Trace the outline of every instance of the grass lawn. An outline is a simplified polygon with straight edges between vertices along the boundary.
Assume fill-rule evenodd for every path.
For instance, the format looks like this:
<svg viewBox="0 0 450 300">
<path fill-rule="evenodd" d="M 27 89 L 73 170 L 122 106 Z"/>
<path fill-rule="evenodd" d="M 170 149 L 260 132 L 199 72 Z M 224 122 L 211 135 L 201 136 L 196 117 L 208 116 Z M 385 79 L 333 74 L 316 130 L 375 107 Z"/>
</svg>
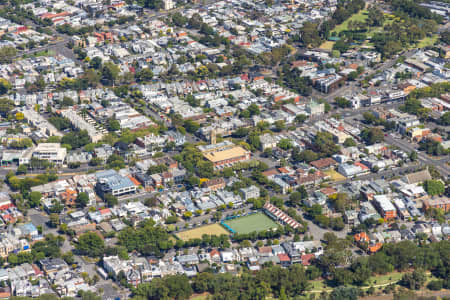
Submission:
<svg viewBox="0 0 450 300">
<path fill-rule="evenodd" d="M 203 226 L 197 228 L 177 233 L 176 236 L 182 240 L 187 241 L 191 239 L 199 238 L 201 239 L 204 234 L 211 235 L 215 235 L 219 236 L 223 234 L 229 235 L 229 232 L 219 224 L 213 224 L 209 225 Z"/>
<path fill-rule="evenodd" d="M 313 291 L 317 292 L 321 292 L 325 290 L 330 290 L 331 292 L 332 288 L 328 286 L 327 286 L 326 282 L 322 280 L 316 280 L 308 282 L 310 283 L 310 290 Z"/>
<path fill-rule="evenodd" d="M 341 24 L 335 27 L 331 32 L 335 32 L 337 37 L 341 32 L 348 30 L 348 25 L 350 21 L 355 22 L 353 21 L 364 22 L 368 17 L 368 11 L 366 10 L 362 10 L 357 13 L 353 15 L 348 19 Z M 393 23 L 395 19 L 386 14 L 383 15 L 385 15 L 385 19 L 383 25 L 384 26 L 374 27 L 370 27 L 368 31 L 366 32 L 365 33 L 367 37 L 367 38 L 371 38 L 374 34 L 378 32 L 382 32 L 385 25 L 389 25 Z M 320 47 L 324 49 L 332 49 L 334 42 L 329 42 L 330 43 L 331 44 L 326 44 L 327 42 L 323 43 Z"/>
<path fill-rule="evenodd" d="M 347 179 L 346 177 L 336 171 L 332 169 L 331 169 L 324 171 L 325 174 L 330 176 L 332 181 L 336 182 L 338 181 L 342 181 Z"/>
<path fill-rule="evenodd" d="M 368 284 L 369 286 L 374 285 L 381 285 L 388 284 L 399 281 L 402 277 L 404 273 L 394 272 L 389 274 L 383 275 L 372 276 L 368 281 Z"/>
<path fill-rule="evenodd" d="M 377 290 L 382 290 L 388 285 L 398 283 L 406 272 L 395 272 L 384 275 L 378 275 L 370 277 L 366 285 L 360 287 L 364 290 L 373 287 Z M 310 291 L 306 293 L 320 293 L 324 291 L 331 292 L 334 288 L 327 285 L 326 281 L 322 280 L 315 280 L 309 282 L 310 286 Z M 427 273 L 427 278 L 425 286 L 429 282 L 433 280 L 437 280 L 439 278 L 434 277 L 431 273 Z"/>
<path fill-rule="evenodd" d="M 209 294 L 204 293 L 206 294 L 199 295 L 195 295 L 190 298 L 190 300 L 203 300 L 207 299 L 208 295 Z"/>
<path fill-rule="evenodd" d="M 366 20 L 368 17 L 367 12 L 368 14 L 367 10 L 362 10 L 357 13 L 353 15 L 348 19 L 341 24 L 335 27 L 332 31 L 332 32 L 336 32 L 336 35 L 337 37 L 340 32 L 348 30 L 348 24 L 351 20 L 352 22 L 357 21 L 362 22 Z"/>
<path fill-rule="evenodd" d="M 229 220 L 223 222 L 232 229 L 239 234 L 243 234 L 250 233 L 255 231 L 257 232 L 264 231 L 270 229 L 277 228 L 278 224 L 262 213 L 258 213 L 247 216 L 241 217 Z"/>
<path fill-rule="evenodd" d="M 430 37 L 425 37 L 425 38 L 419 41 L 418 48 L 422 48 L 433 45 L 436 41 L 437 41 L 438 37 L 437 35 L 434 35 Z"/>
<path fill-rule="evenodd" d="M 38 57 L 39 56 L 53 56 L 57 53 L 56 52 L 52 50 L 47 51 L 43 50 L 45 51 L 39 51 L 34 53 L 34 56 Z"/>
</svg>

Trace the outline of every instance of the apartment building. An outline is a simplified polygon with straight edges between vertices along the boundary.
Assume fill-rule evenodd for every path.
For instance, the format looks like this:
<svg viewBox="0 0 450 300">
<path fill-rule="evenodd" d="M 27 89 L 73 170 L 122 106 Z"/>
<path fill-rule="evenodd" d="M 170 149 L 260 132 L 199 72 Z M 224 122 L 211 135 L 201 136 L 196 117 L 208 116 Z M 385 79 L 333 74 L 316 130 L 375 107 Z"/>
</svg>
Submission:
<svg viewBox="0 0 450 300">
<path fill-rule="evenodd" d="M 394 219 L 397 217 L 397 213 L 395 207 L 386 195 L 374 195 L 374 203 L 382 217 L 386 220 L 389 220 Z"/>
<path fill-rule="evenodd" d="M 70 120 L 74 127 L 80 130 L 86 130 L 93 143 L 95 143 L 101 140 L 106 132 L 106 130 L 97 129 L 97 124 L 92 118 L 88 117 L 84 118 L 78 114 L 75 109 L 70 108 L 65 110 L 60 111 L 60 114 Z"/>
</svg>

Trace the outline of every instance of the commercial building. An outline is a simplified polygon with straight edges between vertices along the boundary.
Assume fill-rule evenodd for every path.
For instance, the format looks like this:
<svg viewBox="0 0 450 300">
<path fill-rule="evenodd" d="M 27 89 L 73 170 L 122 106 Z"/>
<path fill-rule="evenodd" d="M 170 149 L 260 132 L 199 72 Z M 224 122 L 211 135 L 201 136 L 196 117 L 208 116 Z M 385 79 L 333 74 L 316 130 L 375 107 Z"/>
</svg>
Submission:
<svg viewBox="0 0 450 300">
<path fill-rule="evenodd" d="M 245 188 L 241 188 L 240 191 L 242 194 L 245 201 L 246 201 L 249 199 L 256 199 L 260 197 L 260 192 L 259 188 L 253 185 L 252 186 Z"/>
<path fill-rule="evenodd" d="M 104 198 L 106 194 L 111 194 L 114 196 L 119 196 L 136 192 L 136 185 L 127 177 L 122 176 L 113 170 L 106 170 L 104 171 L 100 171 L 95 174 L 96 180 L 97 178 L 97 183 L 95 187 L 97 193 L 103 198 Z"/>
<path fill-rule="evenodd" d="M 425 211 L 426 210 L 432 208 L 436 208 L 441 209 L 445 212 L 449 212 L 450 210 L 450 198 L 444 196 L 442 197 L 431 199 L 426 200 L 423 202 Z"/>
<path fill-rule="evenodd" d="M 365 166 L 361 164 L 340 164 L 338 167 L 337 171 L 343 175 L 348 178 L 351 178 L 356 176 L 360 174 L 369 172 L 368 168 Z"/>
<path fill-rule="evenodd" d="M 319 103 L 311 100 L 306 106 L 306 112 L 309 113 L 310 116 L 318 115 L 319 114 L 323 114 L 325 110 L 325 106 L 324 103 Z"/>
<path fill-rule="evenodd" d="M 226 167 L 230 167 L 235 164 L 241 162 L 246 161 L 250 159 L 250 152 L 239 146 L 235 145 L 231 142 L 227 140 L 217 144 L 204 145 L 198 146 L 198 148 L 206 159 L 213 163 L 215 169 L 218 169 Z"/>
<path fill-rule="evenodd" d="M 64 163 L 65 158 L 67 154 L 67 149 L 62 147 L 59 143 L 39 143 L 36 147 L 29 149 L 24 152 L 22 156 L 19 160 L 19 164 L 25 164 L 29 163 L 32 157 L 42 160 L 47 160 L 56 164 L 60 165 Z"/>
<path fill-rule="evenodd" d="M 383 218 L 387 220 L 395 219 L 397 215 L 395 207 L 386 195 L 374 195 L 374 201 L 375 205 Z"/>
<path fill-rule="evenodd" d="M 345 78 L 337 74 L 332 74 L 325 77 L 320 78 L 315 80 L 315 87 L 320 91 L 324 93 L 328 93 L 338 88 L 340 84 L 342 84 L 345 80 Z"/>
</svg>

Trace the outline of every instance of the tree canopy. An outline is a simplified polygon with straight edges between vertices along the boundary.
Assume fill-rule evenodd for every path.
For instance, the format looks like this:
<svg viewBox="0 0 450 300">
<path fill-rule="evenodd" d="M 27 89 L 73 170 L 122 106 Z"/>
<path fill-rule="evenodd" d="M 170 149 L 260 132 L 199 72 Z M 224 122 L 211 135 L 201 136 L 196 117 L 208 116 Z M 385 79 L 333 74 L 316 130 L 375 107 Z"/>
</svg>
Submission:
<svg viewBox="0 0 450 300">
<path fill-rule="evenodd" d="M 94 232 L 88 232 L 83 234 L 78 238 L 78 242 L 76 245 L 76 250 L 82 255 L 84 255 L 92 257 L 98 257 L 104 254 L 105 247 L 103 239 L 96 233 Z"/>
</svg>

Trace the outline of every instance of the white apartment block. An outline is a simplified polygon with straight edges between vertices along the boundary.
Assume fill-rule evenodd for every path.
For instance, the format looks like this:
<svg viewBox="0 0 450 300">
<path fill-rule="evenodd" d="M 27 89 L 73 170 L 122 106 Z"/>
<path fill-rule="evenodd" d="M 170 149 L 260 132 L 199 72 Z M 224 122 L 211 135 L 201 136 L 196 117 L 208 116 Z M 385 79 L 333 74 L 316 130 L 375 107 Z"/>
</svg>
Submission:
<svg viewBox="0 0 450 300">
<path fill-rule="evenodd" d="M 24 114 L 24 118 L 28 121 L 28 123 L 32 125 L 42 132 L 43 133 L 49 136 L 58 136 L 62 137 L 63 135 L 62 133 L 58 131 L 56 127 L 54 126 L 43 117 L 35 111 L 31 109 L 25 109 L 21 112 Z"/>
<path fill-rule="evenodd" d="M 30 246 L 27 240 L 25 239 L 19 239 L 13 236 L 8 235 L 0 239 L 0 255 L 2 258 L 6 258 L 11 252 L 18 253 L 24 251 L 28 251 L 30 250 Z"/>
<path fill-rule="evenodd" d="M 67 149 L 62 147 L 59 143 L 39 143 L 36 147 L 28 149 L 23 153 L 19 160 L 19 164 L 25 164 L 29 163 L 32 157 L 37 158 L 41 160 L 47 160 L 56 164 L 60 165 L 64 163 L 65 158 L 67 154 Z"/>
<path fill-rule="evenodd" d="M 174 8 L 174 6 L 175 6 L 173 1 L 171 0 L 164 0 L 164 9 L 166 10 L 170 10 Z"/>
</svg>

